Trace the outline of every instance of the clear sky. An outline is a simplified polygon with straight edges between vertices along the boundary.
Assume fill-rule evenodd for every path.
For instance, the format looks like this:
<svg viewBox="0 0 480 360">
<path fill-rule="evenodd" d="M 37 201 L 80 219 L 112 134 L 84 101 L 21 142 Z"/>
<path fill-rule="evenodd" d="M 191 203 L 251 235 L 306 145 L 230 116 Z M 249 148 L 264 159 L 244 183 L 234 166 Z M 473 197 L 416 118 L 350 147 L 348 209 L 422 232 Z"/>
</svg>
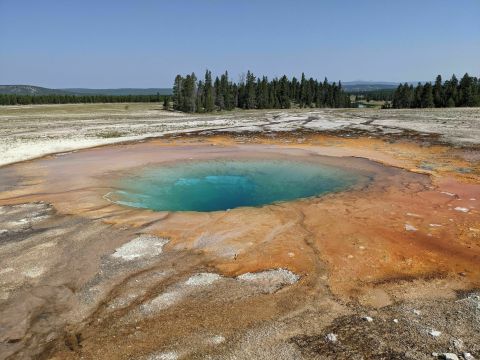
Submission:
<svg viewBox="0 0 480 360">
<path fill-rule="evenodd" d="M 250 68 L 257 75 L 297 75 L 304 71 L 308 76 L 346 81 L 357 80 L 398 81 L 431 80 L 438 73 L 445 75 L 469 73 L 480 76 L 480 0 L 136 0 L 0 0 L 0 84 L 30 84 L 49 87 L 171 87 L 175 74 L 194 71 L 202 77 L 207 67 L 215 74 L 228 69 L 234 81 Z"/>
</svg>

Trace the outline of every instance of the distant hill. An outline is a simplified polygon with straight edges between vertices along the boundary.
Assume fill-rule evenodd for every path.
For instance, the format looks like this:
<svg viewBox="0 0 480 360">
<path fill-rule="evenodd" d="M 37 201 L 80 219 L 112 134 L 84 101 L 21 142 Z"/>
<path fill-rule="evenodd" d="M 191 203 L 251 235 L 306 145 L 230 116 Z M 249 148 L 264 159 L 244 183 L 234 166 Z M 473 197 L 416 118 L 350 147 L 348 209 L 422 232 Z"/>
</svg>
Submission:
<svg viewBox="0 0 480 360">
<path fill-rule="evenodd" d="M 24 95 L 39 95 L 62 94 L 68 94 L 72 95 L 72 93 L 64 90 L 56 89 L 52 89 L 41 87 L 29 85 L 0 85 L 0 94 Z"/>
<path fill-rule="evenodd" d="M 94 89 L 78 88 L 58 89 L 54 89 L 28 85 L 0 85 L 0 94 L 32 95 L 48 95 L 53 94 L 76 95 L 154 95 L 158 93 L 161 95 L 172 95 L 172 89 L 168 88 L 131 88 L 109 89 Z"/>
<path fill-rule="evenodd" d="M 68 88 L 54 89 L 30 85 L 0 85 L 0 94 L 34 95 L 64 94 L 67 95 L 154 95 L 158 93 L 161 95 L 172 95 L 172 88 L 128 88 L 106 89 L 74 88 Z M 345 91 L 353 93 L 396 89 L 400 83 L 392 82 L 351 81 L 353 82 L 342 82 L 342 85 Z M 407 82 L 416 85 L 418 82 Z"/>
<path fill-rule="evenodd" d="M 352 82 L 342 82 L 342 86 L 346 92 L 364 92 L 381 90 L 385 90 L 396 89 L 400 83 L 388 82 L 380 82 L 358 81 Z"/>
</svg>

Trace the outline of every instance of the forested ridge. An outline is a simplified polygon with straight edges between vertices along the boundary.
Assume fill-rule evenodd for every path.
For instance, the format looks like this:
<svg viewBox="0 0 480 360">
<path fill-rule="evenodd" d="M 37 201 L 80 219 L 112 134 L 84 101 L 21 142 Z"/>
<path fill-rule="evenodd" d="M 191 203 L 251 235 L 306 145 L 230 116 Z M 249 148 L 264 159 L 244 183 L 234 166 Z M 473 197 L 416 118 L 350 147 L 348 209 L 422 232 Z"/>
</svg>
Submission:
<svg viewBox="0 0 480 360">
<path fill-rule="evenodd" d="M 338 108 L 351 106 L 349 95 L 343 91 L 341 83 L 329 83 L 326 78 L 323 82 L 311 78 L 307 79 L 303 73 L 299 81 L 296 77 L 289 79 L 286 75 L 270 80 L 265 76 L 257 78 L 252 72 L 248 71 L 245 77 L 237 83 L 230 81 L 228 71 L 213 80 L 211 71 L 207 70 L 203 80 L 198 80 L 194 73 L 185 76 L 177 75 L 174 82 L 173 91 L 173 106 L 175 110 L 187 112 L 210 112 L 218 110 L 231 110 L 235 108 L 248 109 L 286 109 L 296 106 L 303 108 L 308 107 L 322 107 Z"/>
<path fill-rule="evenodd" d="M 346 92 L 340 82 L 319 81 L 302 75 L 300 79 L 284 76 L 270 80 L 265 76 L 257 78 L 250 70 L 238 83 L 230 81 L 228 71 L 213 80 L 211 72 L 207 70 L 203 79 L 199 81 L 194 73 L 184 76 L 176 75 L 173 88 L 173 96 L 162 95 L 158 93 L 154 95 L 106 95 L 50 94 L 34 95 L 0 94 L 0 105 L 60 104 L 79 103 L 116 103 L 139 102 L 163 102 L 164 109 L 170 109 L 173 101 L 173 109 L 186 112 L 210 112 L 219 110 L 248 109 L 287 109 L 292 107 L 309 108 L 333 108 L 352 107 L 349 94 L 358 99 L 385 101 L 385 108 L 398 108 L 471 107 L 480 106 L 480 79 L 465 74 L 459 81 L 455 75 L 445 82 L 439 74 L 434 83 L 420 83 L 416 86 L 407 83 L 401 84 L 394 90 L 387 89 L 362 92 Z"/>
<path fill-rule="evenodd" d="M 135 102 L 161 102 L 165 96 L 159 94 L 153 95 L 73 95 L 59 94 L 37 95 L 0 94 L 0 105 L 20 105 L 43 104 L 48 104 L 93 103 L 112 103 Z"/>
<path fill-rule="evenodd" d="M 407 83 L 399 85 L 395 91 L 392 98 L 391 107 L 399 109 L 402 108 L 416 108 L 469 107 L 480 106 L 480 79 L 465 74 L 459 81 L 454 74 L 450 80 L 443 82 L 442 78 L 439 74 L 434 83 L 428 82 L 424 84 L 419 83 L 416 87 Z"/>
</svg>

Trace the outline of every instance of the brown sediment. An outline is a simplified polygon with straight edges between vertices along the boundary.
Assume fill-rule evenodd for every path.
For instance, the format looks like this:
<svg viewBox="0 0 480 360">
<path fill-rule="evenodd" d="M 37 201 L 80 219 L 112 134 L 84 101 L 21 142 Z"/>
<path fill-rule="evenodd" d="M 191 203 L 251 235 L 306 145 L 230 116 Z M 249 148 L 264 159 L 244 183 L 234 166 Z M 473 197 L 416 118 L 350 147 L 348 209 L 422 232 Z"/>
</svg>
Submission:
<svg viewBox="0 0 480 360">
<path fill-rule="evenodd" d="M 421 146 L 415 141 L 388 141 L 365 137 L 351 138 L 304 132 L 300 133 L 194 135 L 150 140 L 138 143 L 115 145 L 84 150 L 60 156 L 53 155 L 0 169 L 0 173 L 8 171 L 10 177 L 0 179 L 0 206 L 42 201 L 53 206 L 59 218 L 67 216 L 92 224 L 97 222 L 125 235 L 98 245 L 93 241 L 88 243 L 88 256 L 93 260 L 89 267 L 78 263 L 76 269 L 82 276 L 71 289 L 72 294 L 89 285 L 95 272 L 102 295 L 80 315 L 69 317 L 65 341 L 44 346 L 43 357 L 129 358 L 134 353 L 146 355 L 156 347 L 162 348 L 192 334 L 199 328 L 231 336 L 307 307 L 333 309 L 333 317 L 349 312 L 333 302 L 361 304 L 379 309 L 402 299 L 402 288 L 417 287 L 423 298 L 440 296 L 425 284 L 440 283 L 445 292 L 480 288 L 480 217 L 477 204 L 480 200 L 480 172 L 478 159 L 469 152 L 474 150 L 453 149 L 444 145 Z M 249 207 L 210 213 L 181 212 L 171 213 L 128 208 L 110 203 L 103 196 L 114 189 L 114 180 L 140 168 L 172 162 L 213 158 L 244 159 L 272 158 L 314 161 L 348 168 L 375 177 L 371 183 L 335 194 L 254 208 Z M 149 318 L 138 318 L 134 323 L 124 320 L 140 305 L 164 292 L 194 272 L 215 272 L 230 278 L 246 273 L 283 268 L 302 276 L 298 284 L 274 294 L 244 298 L 237 290 L 219 288 L 201 296 L 182 300 L 181 304 Z M 134 268 L 106 279 L 101 277 L 106 258 L 137 231 L 170 239 L 163 258 L 142 269 Z M 173 270 L 167 279 L 145 287 L 143 295 L 124 308 L 113 312 L 107 312 L 107 306 L 137 278 L 165 268 Z M 67 248 L 54 256 L 65 263 L 77 255 Z M 69 276 L 57 274 L 45 281 L 63 284 Z M 226 298 L 225 302 L 214 300 L 217 296 Z M 325 325 L 333 319 L 325 315 Z M 135 335 L 140 327 L 145 335 Z M 127 339 L 119 345 L 118 336 Z"/>
</svg>

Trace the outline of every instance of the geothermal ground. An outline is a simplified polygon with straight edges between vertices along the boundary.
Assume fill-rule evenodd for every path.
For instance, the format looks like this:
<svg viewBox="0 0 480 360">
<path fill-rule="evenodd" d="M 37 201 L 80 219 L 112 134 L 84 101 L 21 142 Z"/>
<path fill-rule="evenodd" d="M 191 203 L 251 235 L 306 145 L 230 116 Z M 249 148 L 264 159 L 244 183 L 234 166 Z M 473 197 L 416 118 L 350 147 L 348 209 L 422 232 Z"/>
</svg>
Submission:
<svg viewBox="0 0 480 360">
<path fill-rule="evenodd" d="M 480 359 L 480 109 L 415 110 L 307 110 L 234 112 L 209 116 L 195 116 L 166 112 L 153 104 L 73 105 L 0 108 L 0 228 L 0 359 L 460 359 Z M 338 193 L 263 206 L 212 212 L 158 212 L 119 206 L 108 201 L 104 196 L 114 189 L 114 180 L 149 166 L 208 159 L 284 159 L 333 164 L 371 175 L 372 181 Z"/>
</svg>

